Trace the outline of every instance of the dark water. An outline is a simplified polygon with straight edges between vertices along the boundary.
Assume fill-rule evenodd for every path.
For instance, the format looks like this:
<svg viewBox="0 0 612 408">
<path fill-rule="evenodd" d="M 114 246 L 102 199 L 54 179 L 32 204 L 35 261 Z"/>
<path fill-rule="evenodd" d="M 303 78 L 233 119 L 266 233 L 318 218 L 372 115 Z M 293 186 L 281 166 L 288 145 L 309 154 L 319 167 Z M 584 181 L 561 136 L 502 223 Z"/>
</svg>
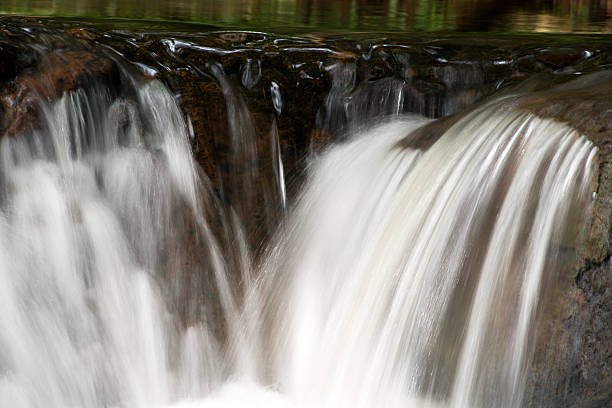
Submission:
<svg viewBox="0 0 612 408">
<path fill-rule="evenodd" d="M 189 0 L 174 1 L 170 0 L 0 0 L 0 13 L 45 16 L 59 16 L 85 18 L 120 18 L 152 21 L 167 20 L 190 22 L 232 28 L 257 28 L 263 30 L 288 31 L 408 31 L 412 32 L 435 31 L 479 31 L 577 33 L 612 33 L 612 0 L 391 0 L 211 0 L 207 1 Z"/>
</svg>

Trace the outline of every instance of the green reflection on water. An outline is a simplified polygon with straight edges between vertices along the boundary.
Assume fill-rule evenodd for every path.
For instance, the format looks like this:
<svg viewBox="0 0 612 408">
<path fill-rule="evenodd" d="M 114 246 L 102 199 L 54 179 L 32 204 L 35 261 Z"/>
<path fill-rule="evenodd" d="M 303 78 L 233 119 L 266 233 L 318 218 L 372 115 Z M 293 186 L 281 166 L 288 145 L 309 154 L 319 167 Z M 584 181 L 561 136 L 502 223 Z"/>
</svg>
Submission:
<svg viewBox="0 0 612 408">
<path fill-rule="evenodd" d="M 205 24 L 230 28 L 243 28 L 282 31 L 402 31 L 418 32 L 429 31 L 581 32 L 612 33 L 612 0 L 269 0 L 109 0 L 0 0 L 0 13 L 87 18 L 119 18 L 158 21 L 180 21 Z"/>
</svg>

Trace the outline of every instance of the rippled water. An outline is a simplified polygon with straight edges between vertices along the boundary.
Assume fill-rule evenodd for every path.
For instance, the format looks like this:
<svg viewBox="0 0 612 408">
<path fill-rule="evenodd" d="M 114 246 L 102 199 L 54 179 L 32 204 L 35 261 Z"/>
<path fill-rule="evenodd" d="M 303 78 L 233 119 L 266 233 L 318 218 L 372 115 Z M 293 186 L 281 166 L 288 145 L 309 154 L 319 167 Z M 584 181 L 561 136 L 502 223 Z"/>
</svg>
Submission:
<svg viewBox="0 0 612 408">
<path fill-rule="evenodd" d="M 581 33 L 585 32 L 612 33 L 612 0 L 601 1 L 567 0 L 563 1 L 487 0 L 462 1 L 458 0 L 287 0 L 222 0 L 202 1 L 194 0 L 174 1 L 142 0 L 138 1 L 124 0 L 105 1 L 95 0 L 62 1 L 50 0 L 28 0 L 24 1 L 0 0 L 0 13 L 62 16 L 84 18 L 120 18 L 146 20 L 168 20 L 192 22 L 235 28 L 255 28 L 279 31 L 311 31 L 315 30 L 351 32 L 358 31 L 507 31 L 518 32 Z"/>
</svg>

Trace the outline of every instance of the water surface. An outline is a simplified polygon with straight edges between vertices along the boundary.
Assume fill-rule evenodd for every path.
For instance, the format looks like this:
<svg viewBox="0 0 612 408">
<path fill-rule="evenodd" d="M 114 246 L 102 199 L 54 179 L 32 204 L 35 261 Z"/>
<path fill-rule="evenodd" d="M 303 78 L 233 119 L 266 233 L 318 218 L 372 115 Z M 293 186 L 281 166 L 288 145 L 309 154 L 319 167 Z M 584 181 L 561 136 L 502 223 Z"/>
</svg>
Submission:
<svg viewBox="0 0 612 408">
<path fill-rule="evenodd" d="M 188 0 L 175 1 L 167 0 L 114 0 L 110 1 L 90 0 L 69 1 L 65 0 L 0 0 L 0 13 L 48 16 L 59 16 L 85 18 L 120 18 L 153 21 L 165 20 L 190 22 L 232 28 L 255 28 L 278 31 L 409 31 L 413 32 L 434 31 L 493 31 L 516 32 L 580 33 L 612 33 L 612 0 L 559 0 L 555 1 L 497 0 L 212 0 L 208 1 Z"/>
</svg>

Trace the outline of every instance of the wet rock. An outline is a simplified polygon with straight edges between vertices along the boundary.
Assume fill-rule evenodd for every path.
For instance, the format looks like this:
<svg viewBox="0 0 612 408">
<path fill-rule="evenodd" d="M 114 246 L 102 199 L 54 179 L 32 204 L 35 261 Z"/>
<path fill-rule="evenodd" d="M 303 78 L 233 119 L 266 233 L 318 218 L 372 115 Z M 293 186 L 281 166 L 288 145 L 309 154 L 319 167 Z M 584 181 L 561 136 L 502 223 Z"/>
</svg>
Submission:
<svg viewBox="0 0 612 408">
<path fill-rule="evenodd" d="M 21 47 L 11 43 L 7 40 L 0 40 L 0 82 L 14 77 L 21 72 L 35 63 L 35 56 L 33 52 L 29 52 Z"/>
<path fill-rule="evenodd" d="M 598 148 L 598 176 L 592 191 L 594 199 L 592 217 L 588 222 L 585 243 L 575 248 L 567 248 L 552 291 L 546 301 L 536 343 L 529 384 L 530 406 L 547 407 L 574 406 L 608 406 L 611 401 L 609 394 L 612 383 L 612 333 L 609 326 L 612 321 L 612 266 L 610 262 L 612 235 L 612 121 L 612 101 L 609 97 L 612 91 L 612 72 L 601 72 L 536 94 L 522 101 L 522 106 L 542 117 L 549 117 L 569 124 L 590 139 Z"/>
<path fill-rule="evenodd" d="M 102 84 L 108 87 L 118 83 L 118 71 L 116 65 L 110 60 L 86 51 L 58 51 L 48 53 L 42 57 L 36 67 L 15 77 L 0 92 L 0 104 L 3 114 L 0 120 L 0 132 L 12 136 L 28 131 L 39 126 L 38 113 L 38 100 L 53 100 L 58 98 L 64 93 L 91 86 L 95 84 Z"/>
<path fill-rule="evenodd" d="M 572 52 L 567 52 L 565 53 L 551 53 L 542 55 L 537 57 L 536 59 L 541 62 L 552 67 L 557 68 L 562 68 L 567 66 L 576 64 L 583 60 L 583 55 L 578 53 Z"/>
</svg>

